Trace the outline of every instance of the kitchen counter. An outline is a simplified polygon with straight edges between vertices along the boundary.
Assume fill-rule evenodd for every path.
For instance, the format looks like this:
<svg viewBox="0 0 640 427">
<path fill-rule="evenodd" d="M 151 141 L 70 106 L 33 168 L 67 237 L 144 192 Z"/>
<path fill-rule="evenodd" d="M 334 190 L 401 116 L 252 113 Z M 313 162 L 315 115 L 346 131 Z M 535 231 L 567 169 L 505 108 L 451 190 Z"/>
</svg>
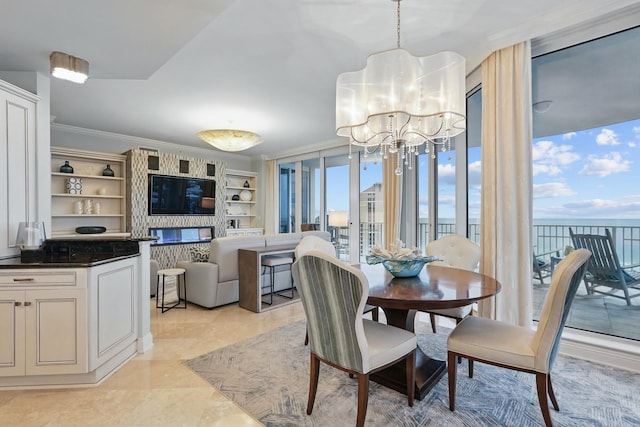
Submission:
<svg viewBox="0 0 640 427">
<path fill-rule="evenodd" d="M 146 238 L 93 238 L 89 236 L 82 239 L 47 239 L 39 250 L 23 250 L 20 257 L 4 259 L 0 260 L 0 269 L 31 268 L 74 268 L 91 267 L 113 262 L 139 255 L 139 243 L 156 240 L 152 237 Z"/>
</svg>

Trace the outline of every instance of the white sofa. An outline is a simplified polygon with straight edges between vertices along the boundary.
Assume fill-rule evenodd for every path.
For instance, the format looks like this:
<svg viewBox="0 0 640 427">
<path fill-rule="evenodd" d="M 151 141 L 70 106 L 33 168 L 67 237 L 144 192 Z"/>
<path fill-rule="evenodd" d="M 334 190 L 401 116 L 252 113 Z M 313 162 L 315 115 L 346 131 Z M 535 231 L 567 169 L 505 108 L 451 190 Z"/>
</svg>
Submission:
<svg viewBox="0 0 640 427">
<path fill-rule="evenodd" d="M 239 301 L 238 249 L 249 249 L 270 246 L 290 244 L 294 246 L 306 235 L 313 234 L 330 241 L 330 233 L 323 231 L 306 231 L 299 233 L 277 234 L 270 235 L 225 237 L 213 239 L 211 243 L 208 262 L 195 262 L 191 260 L 179 261 L 177 267 L 186 269 L 187 291 L 187 301 L 207 308 L 211 308 Z M 288 268 L 281 267 L 276 274 L 276 290 L 284 289 L 290 287 L 290 272 Z"/>
</svg>

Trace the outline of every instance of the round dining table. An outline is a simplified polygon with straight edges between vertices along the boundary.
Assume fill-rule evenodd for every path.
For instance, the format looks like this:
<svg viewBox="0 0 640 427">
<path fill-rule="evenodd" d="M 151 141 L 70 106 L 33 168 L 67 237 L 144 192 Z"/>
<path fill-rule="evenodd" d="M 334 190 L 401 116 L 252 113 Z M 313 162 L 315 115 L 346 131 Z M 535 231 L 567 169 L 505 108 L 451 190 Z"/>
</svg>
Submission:
<svg viewBox="0 0 640 427">
<path fill-rule="evenodd" d="M 369 284 L 369 294 L 367 303 L 382 308 L 388 324 L 414 332 L 414 321 L 417 311 L 425 311 L 466 306 L 480 300 L 491 297 L 500 292 L 501 284 L 493 278 L 479 273 L 449 267 L 427 264 L 418 276 L 409 278 L 397 278 L 392 275 L 380 264 L 372 265 L 360 264 L 356 266 L 367 276 Z M 416 351 L 415 383 L 415 398 L 422 400 L 446 372 L 446 362 L 429 357 L 425 352 L 429 350 L 418 347 Z M 402 393 L 406 392 L 405 362 L 400 362 L 370 376 L 372 380 Z"/>
</svg>

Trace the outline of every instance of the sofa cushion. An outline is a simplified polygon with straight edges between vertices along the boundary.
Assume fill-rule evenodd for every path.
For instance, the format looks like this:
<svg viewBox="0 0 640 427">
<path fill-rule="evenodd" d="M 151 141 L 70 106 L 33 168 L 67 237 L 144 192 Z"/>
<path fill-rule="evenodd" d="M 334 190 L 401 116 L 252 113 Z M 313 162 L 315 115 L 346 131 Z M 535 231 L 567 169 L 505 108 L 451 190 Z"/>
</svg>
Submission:
<svg viewBox="0 0 640 427">
<path fill-rule="evenodd" d="M 289 245 L 293 246 L 297 245 L 300 241 L 302 237 L 302 233 L 284 233 L 280 234 L 264 235 L 266 246 L 270 246 Z"/>
<path fill-rule="evenodd" d="M 210 253 L 210 246 L 197 246 L 190 249 L 191 261 L 196 262 L 208 262 Z"/>
<path fill-rule="evenodd" d="M 232 236 L 213 239 L 210 248 L 209 262 L 219 265 L 219 282 L 224 282 L 234 280 L 238 280 L 238 249 L 245 249 L 256 248 L 265 246 L 265 240 L 264 236 Z"/>
</svg>

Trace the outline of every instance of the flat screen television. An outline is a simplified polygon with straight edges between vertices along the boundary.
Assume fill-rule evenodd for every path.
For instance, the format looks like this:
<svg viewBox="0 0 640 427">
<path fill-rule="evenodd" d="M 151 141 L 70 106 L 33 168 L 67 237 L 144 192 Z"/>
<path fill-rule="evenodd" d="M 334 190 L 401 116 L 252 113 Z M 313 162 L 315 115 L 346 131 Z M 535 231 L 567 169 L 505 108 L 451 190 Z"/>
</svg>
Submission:
<svg viewBox="0 0 640 427">
<path fill-rule="evenodd" d="M 149 174 L 149 215 L 215 215 L 215 193 L 216 183 L 214 180 L 195 178 Z"/>
</svg>

